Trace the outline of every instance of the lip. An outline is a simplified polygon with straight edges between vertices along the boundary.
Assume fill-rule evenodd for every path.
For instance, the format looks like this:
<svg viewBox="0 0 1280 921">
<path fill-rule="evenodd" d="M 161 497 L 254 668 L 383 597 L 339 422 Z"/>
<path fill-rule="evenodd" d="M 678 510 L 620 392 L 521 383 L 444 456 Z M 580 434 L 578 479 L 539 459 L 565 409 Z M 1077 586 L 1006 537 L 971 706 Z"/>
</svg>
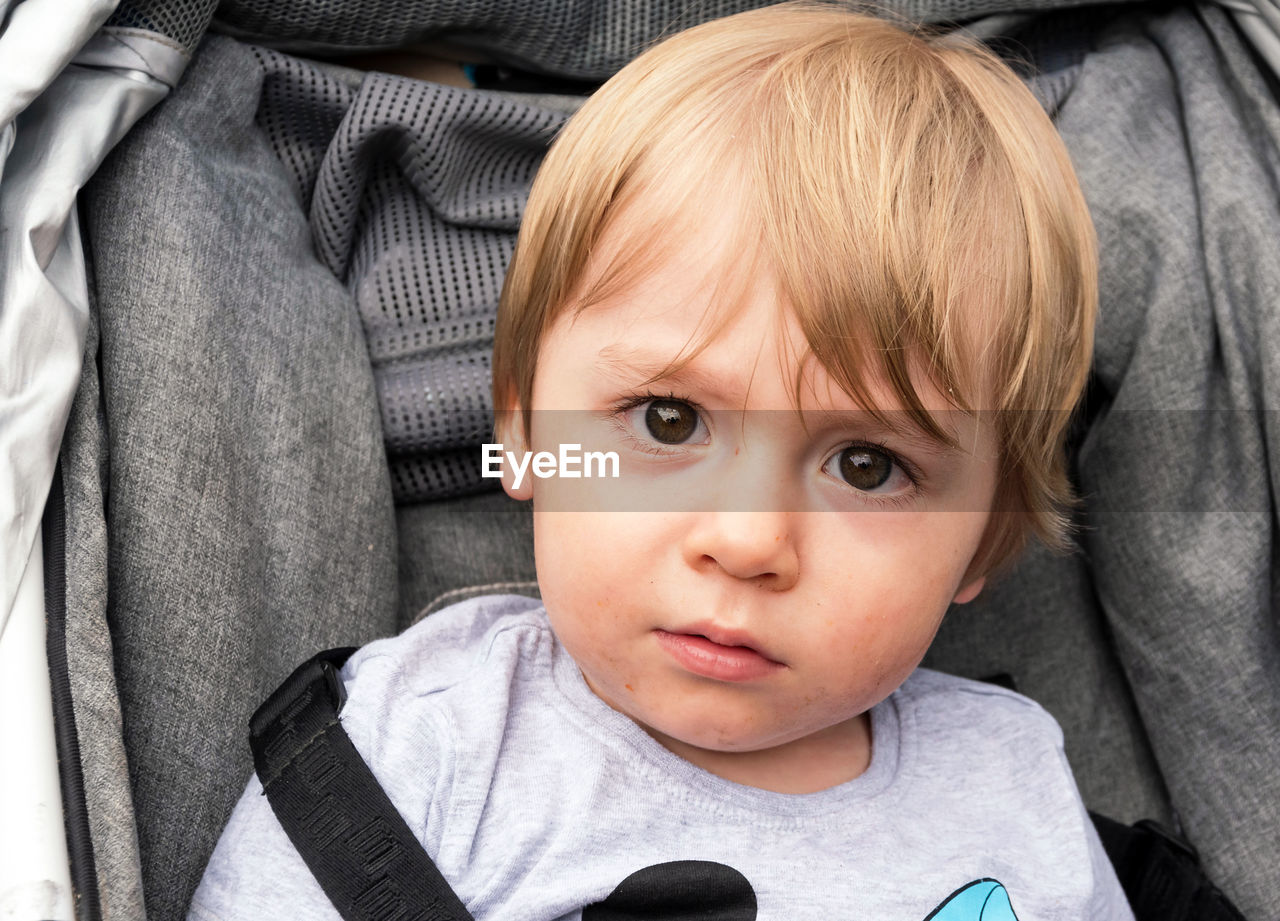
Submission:
<svg viewBox="0 0 1280 921">
<path fill-rule="evenodd" d="M 656 630 L 655 635 L 660 646 L 683 668 L 697 675 L 715 680 L 733 682 L 747 682 L 764 678 L 787 666 L 769 658 L 750 644 L 750 637 L 737 631 L 722 629 L 709 625 L 705 627 L 696 626 L 679 631 Z"/>
</svg>

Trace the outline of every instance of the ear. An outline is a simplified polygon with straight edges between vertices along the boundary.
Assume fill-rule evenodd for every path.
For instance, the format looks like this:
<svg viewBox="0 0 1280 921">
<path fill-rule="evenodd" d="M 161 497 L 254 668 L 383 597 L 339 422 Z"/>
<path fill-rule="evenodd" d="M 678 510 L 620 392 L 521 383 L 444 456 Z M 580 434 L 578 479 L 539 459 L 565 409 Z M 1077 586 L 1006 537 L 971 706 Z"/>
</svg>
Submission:
<svg viewBox="0 0 1280 921">
<path fill-rule="evenodd" d="M 986 577 L 982 576 L 974 579 L 962 586 L 953 599 L 953 603 L 958 604 L 968 603 L 978 596 L 985 585 Z"/>
<path fill-rule="evenodd" d="M 501 470 L 501 482 L 503 490 L 512 498 L 521 501 L 530 500 L 533 495 L 532 476 L 527 472 L 517 488 L 516 483 L 516 473 L 510 461 L 509 453 L 519 458 L 529 450 L 525 430 L 523 412 L 519 404 L 511 400 L 510 409 L 501 411 L 495 414 L 495 437 L 503 452 Z"/>
</svg>

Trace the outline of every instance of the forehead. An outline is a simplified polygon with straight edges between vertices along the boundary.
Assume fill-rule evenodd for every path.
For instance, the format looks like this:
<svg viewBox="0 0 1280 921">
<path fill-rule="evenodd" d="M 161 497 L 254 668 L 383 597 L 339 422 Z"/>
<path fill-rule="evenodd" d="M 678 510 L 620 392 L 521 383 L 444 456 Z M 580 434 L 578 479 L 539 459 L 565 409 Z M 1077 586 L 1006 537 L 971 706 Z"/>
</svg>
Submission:
<svg viewBox="0 0 1280 921">
<path fill-rule="evenodd" d="M 632 204 L 611 221 L 594 249 L 569 305 L 553 328 L 575 327 L 579 337 L 590 337 L 599 359 L 620 369 L 650 369 L 654 377 L 667 377 L 679 367 L 696 364 L 709 345 L 726 340 L 755 354 L 766 340 L 778 346 L 791 345 L 798 332 L 769 260 L 764 258 L 758 235 L 753 238 L 741 196 L 702 194 L 684 199 L 677 208 Z M 778 359 L 794 360 L 795 348 L 791 348 Z"/>
<path fill-rule="evenodd" d="M 914 426 L 945 442 L 951 440 L 929 415 L 940 407 L 931 388 L 945 395 L 945 409 L 991 406 L 989 382 L 980 376 L 989 364 L 981 359 L 988 324 L 980 285 L 942 285 L 936 291 L 926 279 L 908 285 L 893 254 L 909 242 L 874 233 L 858 241 L 820 221 L 806 223 L 804 210 L 781 209 L 763 181 L 734 151 L 695 158 L 662 174 L 663 183 L 638 182 L 611 208 L 560 312 L 574 314 L 641 302 L 663 308 L 668 323 L 686 330 L 688 338 L 672 351 L 671 362 L 681 365 L 726 330 L 745 305 L 765 293 L 773 299 L 773 320 L 787 330 L 788 360 L 804 353 L 816 358 L 816 366 L 796 361 L 797 370 L 826 372 L 837 388 L 872 412 L 900 407 Z M 797 375 L 793 405 L 798 406 L 805 381 Z M 961 266 L 951 272 L 958 280 L 969 272 Z M 940 303 L 969 305 L 940 311 Z M 967 286 L 970 296 L 956 295 Z"/>
<path fill-rule="evenodd" d="M 708 151 L 671 151 L 672 166 L 655 172 L 652 162 L 630 179 L 611 202 L 594 231 L 586 260 L 572 284 L 565 308 L 578 311 L 634 290 L 678 286 L 688 289 L 707 289 L 704 295 L 722 303 L 733 300 L 731 287 L 744 288 L 762 267 L 758 263 L 763 247 L 759 209 L 740 163 Z"/>
<path fill-rule="evenodd" d="M 934 429 L 923 428 L 906 411 L 901 397 L 878 365 L 856 369 L 863 392 L 854 396 L 820 361 L 758 240 L 749 243 L 736 208 L 717 209 L 690 237 L 671 233 L 659 247 L 665 258 L 651 259 L 642 273 L 624 260 L 631 249 L 624 225 L 603 242 L 583 288 L 595 295 L 583 298 L 555 322 L 546 342 L 545 360 L 556 362 L 568 352 L 627 389 L 649 387 L 714 402 L 714 408 L 872 414 L 883 428 L 949 445 L 957 441 L 953 402 L 934 386 L 922 368 L 914 368 L 912 386 L 936 424 Z M 597 280 L 612 270 L 616 273 L 611 283 Z"/>
</svg>

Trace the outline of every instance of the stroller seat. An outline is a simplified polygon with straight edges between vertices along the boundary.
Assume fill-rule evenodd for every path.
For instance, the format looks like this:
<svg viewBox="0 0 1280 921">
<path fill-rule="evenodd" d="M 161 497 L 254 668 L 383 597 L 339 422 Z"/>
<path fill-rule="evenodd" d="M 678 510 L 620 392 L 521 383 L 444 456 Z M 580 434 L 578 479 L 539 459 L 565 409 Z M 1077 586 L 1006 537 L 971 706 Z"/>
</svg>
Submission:
<svg viewBox="0 0 1280 921">
<path fill-rule="evenodd" d="M 179 919 L 252 764 L 243 732 L 253 708 L 300 662 L 320 648 L 358 644 L 403 629 L 437 601 L 534 581 L 530 515 L 478 479 L 473 461 L 488 433 L 488 353 L 498 292 L 527 189 L 547 144 L 577 101 L 569 95 L 506 91 L 598 83 L 679 17 L 674 2 L 612 16 L 596 5 L 461 4 L 453 13 L 387 0 L 349 16 L 352 3 L 234 3 L 210 3 L 123 2 L 103 35 L 161 35 L 192 58 L 173 91 L 115 147 L 79 197 L 91 314 L 60 455 L 63 572 L 45 578 L 63 602 L 65 717 L 73 721 L 83 782 L 62 794 L 84 817 L 78 852 L 92 854 L 93 918 Z M 1280 644 L 1275 613 L 1275 492 L 1280 270 L 1280 109 L 1269 77 L 1227 13 L 1212 4 L 1019 5 L 931 0 L 899 10 L 921 21 L 961 20 L 1016 58 L 1069 144 L 1100 239 L 1102 305 L 1094 377 L 1072 454 L 1082 494 L 1078 554 L 1064 558 L 1033 550 L 1005 580 L 946 620 L 925 664 L 978 679 L 1002 674 L 1057 716 L 1087 805 L 1127 823 L 1149 816 L 1178 829 L 1198 850 L 1208 874 L 1249 918 L 1280 917 Z M 337 53 L 370 53 L 432 40 L 488 68 L 499 90 L 449 87 L 345 67 Z M 744 4 L 700 5 L 696 16 L 724 15 Z"/>
</svg>

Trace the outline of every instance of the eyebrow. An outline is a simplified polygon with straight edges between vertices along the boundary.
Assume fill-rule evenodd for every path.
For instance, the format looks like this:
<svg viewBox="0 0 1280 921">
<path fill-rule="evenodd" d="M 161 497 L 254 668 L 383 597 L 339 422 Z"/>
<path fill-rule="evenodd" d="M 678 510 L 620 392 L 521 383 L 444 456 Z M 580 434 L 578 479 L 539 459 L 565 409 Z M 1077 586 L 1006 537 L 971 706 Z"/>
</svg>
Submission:
<svg viewBox="0 0 1280 921">
<path fill-rule="evenodd" d="M 962 410 L 933 411 L 929 413 L 946 437 L 938 437 L 915 422 L 906 409 L 870 411 L 872 410 L 812 410 L 805 413 L 805 417 L 819 417 L 831 428 L 857 428 L 873 436 L 891 436 L 907 443 L 912 449 L 928 451 L 939 456 L 951 456 L 965 453 L 960 433 L 946 420 L 954 413 L 964 414 Z"/>
<path fill-rule="evenodd" d="M 723 378 L 693 364 L 696 354 L 690 355 L 683 362 L 660 359 L 658 354 L 642 347 L 625 346 L 619 342 L 603 347 L 598 353 L 602 363 L 614 376 L 630 380 L 638 378 L 645 383 L 664 381 L 686 384 L 701 390 L 723 395 Z"/>
</svg>

